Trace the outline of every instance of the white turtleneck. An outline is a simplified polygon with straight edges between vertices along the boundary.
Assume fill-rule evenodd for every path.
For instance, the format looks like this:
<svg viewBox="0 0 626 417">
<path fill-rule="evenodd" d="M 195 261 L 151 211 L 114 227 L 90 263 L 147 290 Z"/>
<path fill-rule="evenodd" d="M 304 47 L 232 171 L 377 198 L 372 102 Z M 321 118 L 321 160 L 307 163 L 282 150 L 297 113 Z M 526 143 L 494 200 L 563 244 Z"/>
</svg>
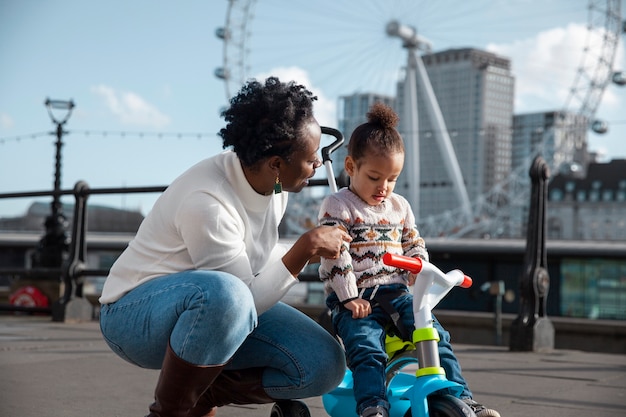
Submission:
<svg viewBox="0 0 626 417">
<path fill-rule="evenodd" d="M 147 281 L 157 277 L 195 269 L 224 271 L 235 275 L 248 285 L 254 298 L 258 314 L 270 308 L 297 282 L 282 262 L 282 257 L 289 248 L 278 244 L 278 226 L 286 209 L 288 192 L 266 196 L 258 194 L 250 185 L 245 176 L 239 160 L 233 152 L 227 151 L 197 163 L 171 183 L 155 203 L 153 208 L 141 224 L 135 237 L 113 265 L 107 278 L 100 299 L 101 304 L 113 303 L 132 289 Z"/>
</svg>

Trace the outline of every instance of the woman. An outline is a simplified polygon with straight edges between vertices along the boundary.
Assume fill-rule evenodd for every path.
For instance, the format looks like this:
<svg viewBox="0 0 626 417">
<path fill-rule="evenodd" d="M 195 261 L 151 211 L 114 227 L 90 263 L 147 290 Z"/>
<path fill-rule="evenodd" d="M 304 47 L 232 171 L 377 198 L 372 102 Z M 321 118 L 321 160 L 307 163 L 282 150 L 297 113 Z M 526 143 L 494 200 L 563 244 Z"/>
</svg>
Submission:
<svg viewBox="0 0 626 417">
<path fill-rule="evenodd" d="M 342 349 L 333 337 L 305 315 L 278 301 L 297 281 L 296 277 L 311 258 L 338 257 L 342 242 L 351 240 L 346 233 L 335 227 L 319 227 L 306 232 L 289 248 L 278 244 L 278 226 L 286 209 L 288 192 L 300 192 L 321 164 L 318 157 L 321 129 L 313 115 L 314 95 L 303 86 L 270 77 L 262 84 L 254 80 L 246 84 L 223 114 L 227 123 L 220 133 L 224 147 L 232 149 L 198 163 L 175 180 L 158 199 L 131 242 L 112 267 L 101 296 L 101 329 L 107 343 L 119 356 L 140 367 L 161 369 L 149 417 L 214 416 L 216 407 L 228 404 L 270 403 L 276 400 L 318 396 L 334 388 L 343 377 L 345 361 Z"/>
</svg>

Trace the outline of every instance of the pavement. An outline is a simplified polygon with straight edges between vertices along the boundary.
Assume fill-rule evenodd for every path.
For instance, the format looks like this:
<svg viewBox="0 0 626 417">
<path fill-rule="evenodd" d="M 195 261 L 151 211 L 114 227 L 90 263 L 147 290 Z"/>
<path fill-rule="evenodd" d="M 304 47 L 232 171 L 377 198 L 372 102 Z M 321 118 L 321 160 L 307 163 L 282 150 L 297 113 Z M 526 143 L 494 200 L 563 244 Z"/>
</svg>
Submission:
<svg viewBox="0 0 626 417">
<path fill-rule="evenodd" d="M 0 417 L 139 417 L 147 415 L 147 406 L 151 401 L 159 371 L 140 369 L 127 363 L 113 354 L 102 339 L 97 322 L 75 323 L 52 322 L 48 316 L 2 315 L 0 319 Z M 510 352 L 507 347 L 458 344 L 454 347 L 476 400 L 498 410 L 503 417 L 541 416 L 546 417 L 597 417 L 626 415 L 626 354 L 593 353 L 571 350 L 555 350 L 548 352 Z M 234 417 L 269 416 L 272 405 L 252 405 L 248 406 L 227 406 L 218 410 L 217 417 Z M 326 416 L 320 396 L 305 400 L 313 417 Z"/>
</svg>

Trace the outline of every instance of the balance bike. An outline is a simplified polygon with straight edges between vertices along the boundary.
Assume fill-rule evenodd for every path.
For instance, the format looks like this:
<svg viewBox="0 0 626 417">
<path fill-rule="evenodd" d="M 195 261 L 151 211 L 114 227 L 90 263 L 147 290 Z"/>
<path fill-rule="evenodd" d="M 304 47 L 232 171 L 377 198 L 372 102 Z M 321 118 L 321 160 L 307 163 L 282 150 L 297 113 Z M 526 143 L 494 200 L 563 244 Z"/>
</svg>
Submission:
<svg viewBox="0 0 626 417">
<path fill-rule="evenodd" d="M 473 282 L 458 269 L 444 273 L 431 263 L 414 258 L 386 253 L 382 259 L 385 264 L 407 270 L 418 275 L 413 290 L 413 309 L 416 329 L 413 333 L 411 342 L 405 341 L 396 336 L 387 336 L 386 347 L 390 360 L 386 368 L 387 395 L 390 406 L 390 417 L 475 417 L 474 413 L 468 405 L 458 398 L 463 390 L 461 385 L 446 379 L 444 370 L 440 365 L 438 346 L 439 336 L 437 330 L 433 328 L 432 310 L 456 285 L 467 289 Z M 343 380 L 336 389 L 322 396 L 324 408 L 331 417 L 356 417 L 356 402 L 354 398 L 352 373 L 348 368 Z M 408 365 L 417 365 L 416 375 L 399 372 Z"/>
</svg>

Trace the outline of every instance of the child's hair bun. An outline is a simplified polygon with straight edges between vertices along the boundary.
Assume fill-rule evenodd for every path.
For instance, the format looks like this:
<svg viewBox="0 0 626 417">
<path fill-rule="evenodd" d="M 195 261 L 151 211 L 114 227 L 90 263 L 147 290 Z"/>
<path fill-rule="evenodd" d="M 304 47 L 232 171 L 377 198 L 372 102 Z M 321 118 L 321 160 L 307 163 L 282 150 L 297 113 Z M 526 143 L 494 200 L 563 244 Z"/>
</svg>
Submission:
<svg viewBox="0 0 626 417">
<path fill-rule="evenodd" d="M 369 111 L 367 114 L 368 122 L 372 124 L 376 124 L 380 125 L 384 129 L 396 128 L 399 120 L 398 116 L 392 108 L 380 102 L 376 102 L 371 106 Z"/>
</svg>

